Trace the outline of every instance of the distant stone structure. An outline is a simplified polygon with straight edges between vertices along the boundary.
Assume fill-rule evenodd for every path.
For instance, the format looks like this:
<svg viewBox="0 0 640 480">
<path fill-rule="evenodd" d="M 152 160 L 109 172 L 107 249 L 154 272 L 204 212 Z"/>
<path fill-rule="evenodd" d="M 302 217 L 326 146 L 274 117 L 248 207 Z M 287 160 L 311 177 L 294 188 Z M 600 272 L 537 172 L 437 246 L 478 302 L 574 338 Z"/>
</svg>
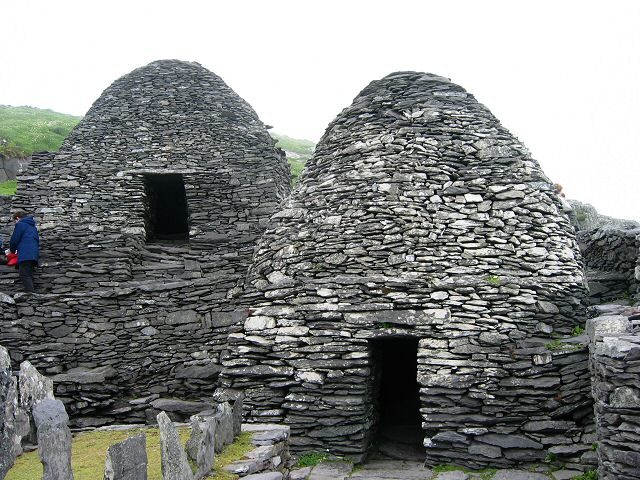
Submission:
<svg viewBox="0 0 640 480">
<path fill-rule="evenodd" d="M 555 335 L 566 336 L 585 320 L 580 301 L 585 294 L 585 280 L 574 231 L 553 186 L 523 146 L 468 92 L 443 77 L 415 72 L 398 72 L 370 84 L 329 126 L 291 196 L 260 241 L 247 280 L 249 315 L 242 327 L 230 335 L 230 355 L 224 362 L 222 387 L 246 391 L 249 417 L 255 421 L 282 421 L 291 426 L 292 446 L 296 451 L 325 449 L 359 458 L 367 452 L 376 434 L 402 424 L 425 444 L 428 463 L 456 463 L 471 466 L 505 466 L 542 460 L 550 454 L 576 465 L 589 446 L 593 431 L 585 342 L 558 351 L 553 348 Z"/>
<path fill-rule="evenodd" d="M 236 284 L 242 283 L 256 241 L 280 202 L 291 191 L 288 163 L 251 107 L 217 76 L 196 63 L 171 60 L 154 62 L 117 79 L 100 97 L 56 153 L 35 155 L 27 172 L 21 176 L 12 208 L 34 212 L 40 228 L 42 251 L 41 267 L 36 277 L 36 296 L 5 298 L 0 311 L 0 342 L 10 347 L 14 363 L 28 357 L 55 381 L 57 398 L 65 402 L 74 426 L 94 426 L 113 422 L 154 420 L 161 409 L 181 419 L 201 409 L 214 390 L 229 326 L 246 315 L 232 297 Z M 15 276 L 1 276 L 0 291 L 13 292 Z"/>
</svg>

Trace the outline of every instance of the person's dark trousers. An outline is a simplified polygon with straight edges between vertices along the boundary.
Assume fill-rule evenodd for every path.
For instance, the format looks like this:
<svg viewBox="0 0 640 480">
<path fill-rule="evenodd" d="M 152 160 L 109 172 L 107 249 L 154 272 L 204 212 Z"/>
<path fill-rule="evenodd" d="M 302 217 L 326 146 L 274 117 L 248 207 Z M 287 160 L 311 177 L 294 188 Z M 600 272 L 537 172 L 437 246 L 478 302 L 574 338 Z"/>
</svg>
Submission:
<svg viewBox="0 0 640 480">
<path fill-rule="evenodd" d="M 33 275 L 35 267 L 38 262 L 31 260 L 26 260 L 19 263 L 19 277 L 22 283 L 24 291 L 29 293 L 34 291 L 33 280 Z"/>
</svg>

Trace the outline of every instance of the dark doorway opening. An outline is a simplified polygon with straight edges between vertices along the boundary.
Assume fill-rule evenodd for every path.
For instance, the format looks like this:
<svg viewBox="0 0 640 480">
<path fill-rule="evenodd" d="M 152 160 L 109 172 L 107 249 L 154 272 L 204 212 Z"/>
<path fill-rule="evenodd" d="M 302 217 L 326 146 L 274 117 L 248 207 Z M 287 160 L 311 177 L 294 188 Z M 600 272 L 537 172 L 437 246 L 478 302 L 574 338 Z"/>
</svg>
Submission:
<svg viewBox="0 0 640 480">
<path fill-rule="evenodd" d="M 375 443 L 380 454 L 394 458 L 413 460 L 417 459 L 424 460 L 425 452 L 423 445 L 424 434 L 421 427 L 419 388 L 417 380 L 417 361 L 418 339 L 410 337 L 391 337 L 371 341 L 375 366 L 375 390 L 377 397 L 378 428 Z"/>
<path fill-rule="evenodd" d="M 146 219 L 147 241 L 152 242 L 162 241 L 187 242 L 189 229 L 188 224 L 188 212 L 183 177 L 179 174 L 148 174 L 144 176 L 147 202 L 146 208 L 147 212 Z"/>
</svg>

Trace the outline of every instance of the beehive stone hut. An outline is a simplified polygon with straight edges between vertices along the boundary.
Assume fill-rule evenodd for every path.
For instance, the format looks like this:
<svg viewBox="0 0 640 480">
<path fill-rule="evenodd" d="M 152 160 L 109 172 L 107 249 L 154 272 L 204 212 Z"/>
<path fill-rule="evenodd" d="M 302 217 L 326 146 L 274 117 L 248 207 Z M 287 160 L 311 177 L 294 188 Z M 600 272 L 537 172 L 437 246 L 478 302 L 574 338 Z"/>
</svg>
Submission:
<svg viewBox="0 0 640 480">
<path fill-rule="evenodd" d="M 279 203 L 290 191 L 289 165 L 252 108 L 217 76 L 198 64 L 172 60 L 153 62 L 118 79 L 102 94 L 56 154 L 36 155 L 22 178 L 12 207 L 34 212 L 40 228 L 42 251 L 41 268 L 36 278 L 36 297 L 2 299 L 0 343 L 10 348 L 15 363 L 27 357 L 46 375 L 52 375 L 57 391 L 77 425 L 93 425 L 115 421 L 135 421 L 156 416 L 150 405 L 187 412 L 200 406 L 166 402 L 166 397 L 194 400 L 211 397 L 220 368 L 220 352 L 225 348 L 228 327 L 244 314 L 231 299 L 233 288 L 244 278 L 256 241 Z"/>
<path fill-rule="evenodd" d="M 249 419 L 285 422 L 292 427 L 292 446 L 299 451 L 324 449 L 358 458 L 383 437 L 414 439 L 429 462 L 496 466 L 540 461 L 549 455 L 575 460 L 592 447 L 586 433 L 592 422 L 586 351 L 579 342 L 567 350 L 553 349 L 553 337 L 568 335 L 576 324 L 584 324 L 579 300 L 584 296 L 584 277 L 575 236 L 552 185 L 525 148 L 466 90 L 437 75 L 401 71 L 369 84 L 329 126 L 293 193 L 259 242 L 248 277 L 250 312 L 242 327 L 230 335 L 231 353 L 224 363 L 222 387 L 246 391 Z"/>
</svg>

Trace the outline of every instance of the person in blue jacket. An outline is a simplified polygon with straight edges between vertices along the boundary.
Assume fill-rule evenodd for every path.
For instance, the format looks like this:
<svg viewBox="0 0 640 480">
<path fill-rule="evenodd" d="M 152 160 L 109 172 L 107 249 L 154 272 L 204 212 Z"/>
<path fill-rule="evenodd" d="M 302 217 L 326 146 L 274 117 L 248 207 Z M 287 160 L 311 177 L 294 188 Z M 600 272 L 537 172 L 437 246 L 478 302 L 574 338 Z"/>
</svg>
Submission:
<svg viewBox="0 0 640 480">
<path fill-rule="evenodd" d="M 38 263 L 39 255 L 39 237 L 34 218 L 28 215 L 23 211 L 18 211 L 14 213 L 13 218 L 16 223 L 13 233 L 10 240 L 10 251 L 18 254 L 18 264 L 19 276 L 25 292 L 34 292 L 33 279 L 34 270 Z"/>
</svg>

